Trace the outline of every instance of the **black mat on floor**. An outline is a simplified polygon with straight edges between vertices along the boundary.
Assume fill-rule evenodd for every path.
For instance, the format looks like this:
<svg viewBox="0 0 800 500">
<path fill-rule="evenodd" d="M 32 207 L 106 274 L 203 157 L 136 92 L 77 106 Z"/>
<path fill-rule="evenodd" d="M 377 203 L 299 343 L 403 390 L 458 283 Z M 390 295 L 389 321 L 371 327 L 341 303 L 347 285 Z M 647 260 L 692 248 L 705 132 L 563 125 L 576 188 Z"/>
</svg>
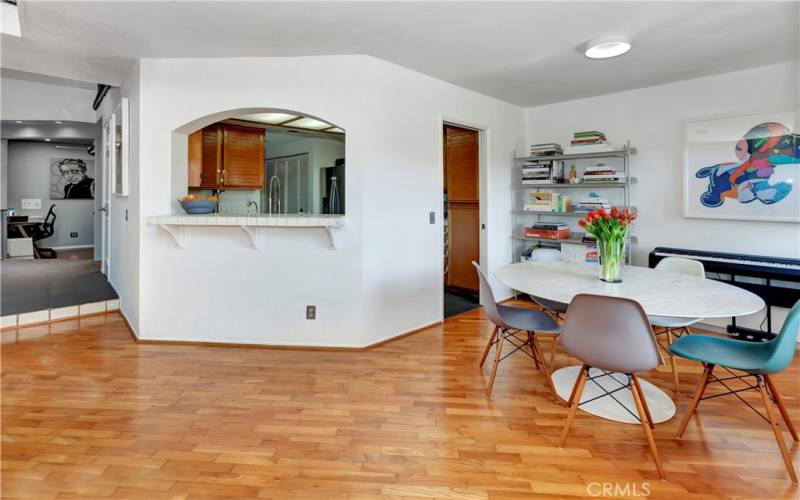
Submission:
<svg viewBox="0 0 800 500">
<path fill-rule="evenodd" d="M 89 259 L 78 260 L 62 259 L 3 259 L 0 263 L 0 314 L 7 315 L 49 309 L 117 298 L 117 294 L 100 271 L 100 263 Z"/>
<path fill-rule="evenodd" d="M 478 296 L 458 293 L 445 289 L 444 294 L 444 318 L 448 318 L 480 307 Z"/>
</svg>

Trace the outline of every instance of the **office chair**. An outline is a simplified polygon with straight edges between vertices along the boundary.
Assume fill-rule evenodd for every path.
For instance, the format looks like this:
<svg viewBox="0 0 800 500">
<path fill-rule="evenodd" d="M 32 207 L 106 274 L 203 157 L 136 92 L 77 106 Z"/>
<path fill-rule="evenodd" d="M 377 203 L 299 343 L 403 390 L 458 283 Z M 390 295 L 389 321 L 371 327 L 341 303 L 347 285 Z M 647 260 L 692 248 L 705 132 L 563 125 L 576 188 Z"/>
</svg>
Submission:
<svg viewBox="0 0 800 500">
<path fill-rule="evenodd" d="M 57 217 L 54 211 L 56 205 L 52 204 L 43 222 L 32 227 L 32 234 L 33 244 L 36 245 L 39 257 L 45 259 L 52 259 L 57 257 L 57 253 L 54 249 L 39 247 L 36 243 L 41 240 L 48 238 L 54 235 L 55 231 L 55 222 Z"/>
</svg>

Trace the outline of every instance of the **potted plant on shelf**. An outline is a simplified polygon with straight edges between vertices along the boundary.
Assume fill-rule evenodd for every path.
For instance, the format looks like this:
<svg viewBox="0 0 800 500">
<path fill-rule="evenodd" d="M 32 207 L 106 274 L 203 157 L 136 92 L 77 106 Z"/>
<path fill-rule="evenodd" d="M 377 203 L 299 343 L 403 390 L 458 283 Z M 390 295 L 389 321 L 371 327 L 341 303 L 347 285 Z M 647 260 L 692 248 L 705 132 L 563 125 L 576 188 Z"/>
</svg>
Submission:
<svg viewBox="0 0 800 500">
<path fill-rule="evenodd" d="M 622 271 L 625 258 L 625 246 L 633 221 L 637 218 L 637 214 L 626 208 L 622 210 L 613 207 L 609 212 L 602 208 L 591 212 L 583 219 L 578 222 L 579 226 L 595 237 L 597 242 L 599 262 L 599 278 L 604 281 L 612 283 L 622 282 Z"/>
</svg>

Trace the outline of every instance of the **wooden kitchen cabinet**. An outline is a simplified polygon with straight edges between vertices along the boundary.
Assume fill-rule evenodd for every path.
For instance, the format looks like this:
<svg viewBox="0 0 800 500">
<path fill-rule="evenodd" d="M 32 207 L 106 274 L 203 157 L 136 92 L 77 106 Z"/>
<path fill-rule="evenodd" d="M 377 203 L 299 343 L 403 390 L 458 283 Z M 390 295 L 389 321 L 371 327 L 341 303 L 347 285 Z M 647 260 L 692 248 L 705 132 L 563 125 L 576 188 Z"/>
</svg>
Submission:
<svg viewBox="0 0 800 500">
<path fill-rule="evenodd" d="M 189 187 L 207 189 L 264 189 L 264 129 L 223 124 L 213 124 L 189 135 Z"/>
</svg>

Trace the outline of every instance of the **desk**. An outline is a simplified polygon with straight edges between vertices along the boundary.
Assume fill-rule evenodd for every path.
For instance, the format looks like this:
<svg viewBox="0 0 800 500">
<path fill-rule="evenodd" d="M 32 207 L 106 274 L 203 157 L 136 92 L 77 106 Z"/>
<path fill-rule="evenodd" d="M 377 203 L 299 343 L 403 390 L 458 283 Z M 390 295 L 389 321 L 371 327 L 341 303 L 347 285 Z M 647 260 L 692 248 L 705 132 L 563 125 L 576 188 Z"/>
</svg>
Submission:
<svg viewBox="0 0 800 500">
<path fill-rule="evenodd" d="M 587 293 L 623 297 L 638 301 L 648 316 L 661 316 L 699 318 L 741 316 L 758 312 L 766 306 L 762 299 L 749 291 L 717 281 L 661 270 L 632 266 L 625 266 L 622 283 L 605 283 L 598 278 L 598 265 L 574 262 L 533 262 L 508 265 L 496 271 L 495 276 L 505 286 L 527 294 L 568 304 L 576 294 Z M 621 404 L 602 398 L 581 406 L 584 411 L 612 420 L 638 424 L 630 391 L 619 391 L 615 395 Z M 669 396 L 651 383 L 640 379 L 641 384 L 655 423 L 666 421 L 675 415 L 675 405 Z M 570 366 L 553 372 L 553 382 L 560 397 L 567 400 L 579 371 L 580 366 Z M 623 374 L 613 374 L 585 387 L 582 401 L 587 401 L 602 394 L 601 386 L 610 391 L 628 382 Z M 592 370 L 591 375 L 601 374 L 599 370 Z"/>
<path fill-rule="evenodd" d="M 23 238 L 32 238 L 33 234 L 29 231 L 32 226 L 42 225 L 44 219 L 40 216 L 29 216 L 27 221 L 21 221 L 7 222 L 7 228 L 15 227 L 21 234 Z M 34 242 L 32 245 L 35 258 L 41 258 L 39 251 Z"/>
</svg>

